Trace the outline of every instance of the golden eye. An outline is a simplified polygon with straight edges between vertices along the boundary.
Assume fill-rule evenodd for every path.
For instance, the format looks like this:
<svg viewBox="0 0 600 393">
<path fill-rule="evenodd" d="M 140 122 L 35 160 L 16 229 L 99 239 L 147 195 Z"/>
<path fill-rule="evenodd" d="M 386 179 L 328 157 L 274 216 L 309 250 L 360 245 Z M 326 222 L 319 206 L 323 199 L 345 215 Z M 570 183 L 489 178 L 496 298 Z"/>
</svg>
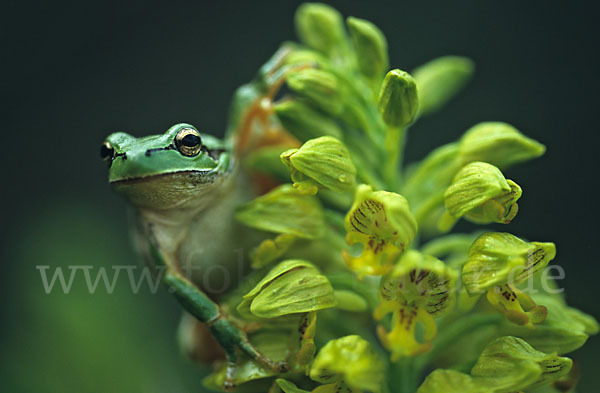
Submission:
<svg viewBox="0 0 600 393">
<path fill-rule="evenodd" d="M 196 155 L 200 153 L 202 145 L 201 139 L 199 133 L 195 129 L 189 128 L 182 128 L 177 134 L 175 138 L 175 144 L 179 152 L 185 156 L 191 157 Z"/>
<path fill-rule="evenodd" d="M 106 141 L 101 146 L 100 150 L 100 154 L 101 158 L 105 161 L 110 161 L 114 158 L 115 154 L 115 150 L 114 149 L 110 143 Z"/>
</svg>

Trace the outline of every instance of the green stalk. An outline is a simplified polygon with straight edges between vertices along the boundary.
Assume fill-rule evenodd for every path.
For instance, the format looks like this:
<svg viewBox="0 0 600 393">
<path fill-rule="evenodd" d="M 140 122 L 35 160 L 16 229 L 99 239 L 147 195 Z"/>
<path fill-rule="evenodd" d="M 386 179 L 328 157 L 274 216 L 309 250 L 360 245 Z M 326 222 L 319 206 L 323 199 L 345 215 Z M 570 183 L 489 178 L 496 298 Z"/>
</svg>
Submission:
<svg viewBox="0 0 600 393">
<path fill-rule="evenodd" d="M 389 127 L 386 133 L 386 137 L 385 148 L 387 157 L 383 167 L 383 177 L 388 186 L 388 190 L 393 191 L 397 191 L 400 178 L 400 164 L 402 153 L 402 149 L 405 132 L 405 128 L 401 127 Z"/>
</svg>

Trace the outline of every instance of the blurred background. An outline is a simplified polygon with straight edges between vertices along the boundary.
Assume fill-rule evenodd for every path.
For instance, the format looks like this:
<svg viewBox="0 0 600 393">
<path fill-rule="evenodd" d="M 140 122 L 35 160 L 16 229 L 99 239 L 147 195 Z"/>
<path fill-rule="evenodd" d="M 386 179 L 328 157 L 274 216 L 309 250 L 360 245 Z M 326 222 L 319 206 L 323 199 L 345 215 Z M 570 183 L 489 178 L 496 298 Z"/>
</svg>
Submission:
<svg viewBox="0 0 600 393">
<path fill-rule="evenodd" d="M 3 213 L 0 240 L 2 301 L 0 380 L 6 392 L 200 392 L 200 370 L 179 355 L 174 336 L 180 313 L 175 301 L 161 291 L 152 295 L 145 285 L 138 294 L 132 293 L 129 281 L 120 277 L 111 296 L 102 286 L 90 295 L 84 280 L 76 279 L 68 296 L 57 287 L 47 296 L 37 266 L 62 267 L 83 265 L 110 269 L 117 265 L 137 266 L 139 262 L 129 245 L 127 207 L 106 185 L 106 168 L 97 151 L 107 133 L 126 130 L 137 136 L 162 132 L 174 123 L 188 122 L 209 133 L 221 134 L 225 126 L 229 100 L 236 87 L 249 80 L 282 41 L 295 39 L 292 21 L 298 2 L 194 2 L 190 1 L 66 2 L 35 1 L 5 3 L 2 8 L 2 145 Z M 598 202 L 598 92 L 600 88 L 597 14 L 583 2 L 535 1 L 393 1 L 331 1 L 344 14 L 372 20 L 388 37 L 391 66 L 409 70 L 439 55 L 456 54 L 471 57 L 478 67 L 471 85 L 438 114 L 423 120 L 411 129 L 407 149 L 408 160 L 418 160 L 434 147 L 458 138 L 470 125 L 487 120 L 504 120 L 549 147 L 545 157 L 507 171 L 524 189 L 519 215 L 509 231 L 532 240 L 553 241 L 558 245 L 557 263 L 564 267 L 567 276 L 560 284 L 566 288 L 569 304 L 600 318 L 597 289 L 600 208 Z M 595 391 L 600 337 L 592 337 L 583 348 L 572 354 L 582 365 L 581 393 Z"/>
</svg>

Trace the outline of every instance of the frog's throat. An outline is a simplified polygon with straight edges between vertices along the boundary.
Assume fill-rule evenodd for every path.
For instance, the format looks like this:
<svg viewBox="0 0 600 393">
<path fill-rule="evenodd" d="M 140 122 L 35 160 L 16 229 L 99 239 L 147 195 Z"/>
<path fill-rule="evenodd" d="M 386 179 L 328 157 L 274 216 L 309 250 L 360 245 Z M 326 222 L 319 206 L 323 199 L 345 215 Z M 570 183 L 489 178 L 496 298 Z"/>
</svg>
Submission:
<svg viewBox="0 0 600 393">
<path fill-rule="evenodd" d="M 166 210 L 177 209 L 191 211 L 201 210 L 227 186 L 228 173 L 212 170 L 184 170 L 163 174 L 149 175 L 149 176 L 117 180 L 110 183 L 113 189 L 119 194 L 123 196 L 136 208 Z"/>
</svg>

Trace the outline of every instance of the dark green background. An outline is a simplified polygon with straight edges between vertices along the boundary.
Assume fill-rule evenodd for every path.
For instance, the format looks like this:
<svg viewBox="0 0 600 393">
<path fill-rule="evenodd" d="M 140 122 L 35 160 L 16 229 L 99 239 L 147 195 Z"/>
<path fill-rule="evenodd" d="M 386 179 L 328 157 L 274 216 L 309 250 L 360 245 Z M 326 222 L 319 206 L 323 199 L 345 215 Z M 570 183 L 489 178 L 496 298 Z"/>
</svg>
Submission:
<svg viewBox="0 0 600 393">
<path fill-rule="evenodd" d="M 4 392 L 198 392 L 198 371 L 179 357 L 173 338 L 180 310 L 166 294 L 132 294 L 123 276 L 111 297 L 102 290 L 88 295 L 82 280 L 77 280 L 71 295 L 45 295 L 36 265 L 65 266 L 72 264 L 103 266 L 138 263 L 128 244 L 126 206 L 106 186 L 106 167 L 98 158 L 98 148 L 106 134 L 120 129 L 138 135 L 163 132 L 172 124 L 184 121 L 218 135 L 224 129 L 229 99 L 235 87 L 247 81 L 283 40 L 294 39 L 292 17 L 298 2 L 76 2 L 45 2 L 3 3 L 2 18 L 2 135 L 2 268 L 1 275 L 3 314 L 1 333 L 0 378 Z M 467 55 L 476 61 L 478 71 L 469 88 L 443 110 L 412 128 L 406 154 L 410 160 L 420 159 L 434 146 L 456 139 L 467 127 L 484 120 L 504 120 L 549 146 L 545 157 L 506 173 L 524 188 L 519 215 L 509 230 L 531 240 L 554 241 L 559 246 L 556 262 L 565 268 L 568 303 L 599 317 L 598 293 L 598 121 L 599 63 L 597 14 L 583 2 L 474 0 L 458 1 L 333 2 L 345 14 L 373 20 L 388 36 L 391 65 L 408 70 L 436 56 L 447 54 Z M 580 392 L 594 392 L 600 339 L 596 337 L 574 355 L 581 362 L 584 375 Z"/>
</svg>

